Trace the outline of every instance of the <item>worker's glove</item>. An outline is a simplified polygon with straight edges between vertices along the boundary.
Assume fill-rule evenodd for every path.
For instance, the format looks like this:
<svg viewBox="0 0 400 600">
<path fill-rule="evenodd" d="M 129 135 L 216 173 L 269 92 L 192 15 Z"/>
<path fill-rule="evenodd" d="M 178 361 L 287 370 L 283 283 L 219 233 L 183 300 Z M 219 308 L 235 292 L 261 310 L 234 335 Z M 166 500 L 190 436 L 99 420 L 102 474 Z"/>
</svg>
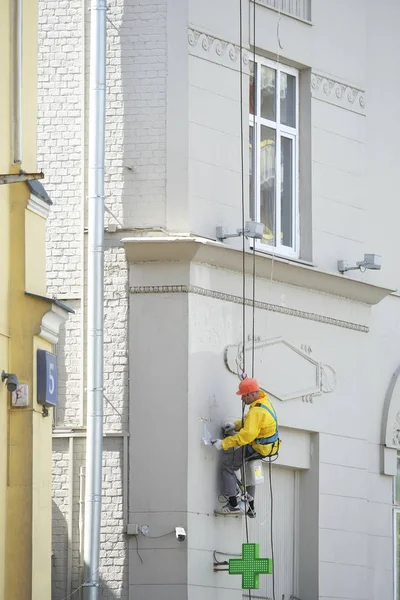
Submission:
<svg viewBox="0 0 400 600">
<path fill-rule="evenodd" d="M 222 424 L 222 430 L 224 434 L 224 435 L 228 435 L 235 431 L 235 424 L 231 422 L 225 421 L 223 421 Z"/>
<path fill-rule="evenodd" d="M 212 445 L 218 450 L 222 450 L 222 440 L 218 439 L 214 440 L 211 440 Z"/>
</svg>

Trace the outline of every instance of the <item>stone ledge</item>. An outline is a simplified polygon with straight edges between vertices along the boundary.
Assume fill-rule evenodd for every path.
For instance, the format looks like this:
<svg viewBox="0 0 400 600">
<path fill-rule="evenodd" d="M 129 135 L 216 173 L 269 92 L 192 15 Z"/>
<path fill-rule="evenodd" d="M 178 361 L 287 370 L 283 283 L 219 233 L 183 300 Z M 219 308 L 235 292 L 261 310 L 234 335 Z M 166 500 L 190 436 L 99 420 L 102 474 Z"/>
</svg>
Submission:
<svg viewBox="0 0 400 600">
<path fill-rule="evenodd" d="M 242 251 L 213 240 L 197 237 L 162 236 L 164 237 L 131 237 L 122 239 L 128 262 L 133 263 L 156 262 L 175 262 L 208 264 L 225 269 L 241 272 L 243 263 Z M 346 278 L 339 274 L 323 271 L 311 266 L 301 263 L 294 263 L 286 259 L 256 253 L 256 271 L 258 277 L 270 278 L 273 264 L 273 279 L 280 282 L 348 299 L 369 305 L 376 305 L 396 290 Z M 247 251 L 245 261 L 246 274 L 252 275 L 253 267 L 253 252 Z"/>
</svg>

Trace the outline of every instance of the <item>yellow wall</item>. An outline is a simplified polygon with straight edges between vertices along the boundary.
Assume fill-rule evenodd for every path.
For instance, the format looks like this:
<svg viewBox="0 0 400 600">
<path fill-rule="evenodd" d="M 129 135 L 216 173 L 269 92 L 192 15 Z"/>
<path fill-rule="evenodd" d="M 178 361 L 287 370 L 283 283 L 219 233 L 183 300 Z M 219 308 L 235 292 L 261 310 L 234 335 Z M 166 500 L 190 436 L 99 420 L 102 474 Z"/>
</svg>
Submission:
<svg viewBox="0 0 400 600">
<path fill-rule="evenodd" d="M 7 395 L 4 386 L 0 386 L 0 599 L 3 600 L 5 597 L 5 552 L 6 530 L 6 503 L 7 469 Z M 0 368 L 8 369 L 8 339 L 4 336 L 0 334 Z"/>
<path fill-rule="evenodd" d="M 51 598 L 51 555 L 52 533 L 52 524 L 50 516 L 52 512 L 52 496 L 51 492 L 52 478 L 52 411 L 49 411 L 49 415 L 46 419 L 40 414 L 41 408 L 36 401 L 36 361 L 37 349 L 52 351 L 52 345 L 38 337 L 34 338 L 33 403 L 36 411 L 33 415 L 33 465 L 32 476 L 33 482 L 32 507 L 32 598 Z"/>
<path fill-rule="evenodd" d="M 25 213 L 25 290 L 35 294 L 46 295 L 46 273 L 42 266 L 46 263 L 46 255 L 45 240 L 46 226 L 45 219 L 27 209 Z"/>
<path fill-rule="evenodd" d="M 29 407 L 14 409 L 5 384 L 0 383 L 0 600 L 51 600 L 51 443 L 52 415 L 44 417 L 35 397 L 36 381 L 36 352 L 38 348 L 51 350 L 51 344 L 38 337 L 42 317 L 52 307 L 46 301 L 26 296 L 25 291 L 45 295 L 45 220 L 27 209 L 29 192 L 25 183 L 0 186 L 0 368 L 17 374 L 20 383 L 29 385 Z M 37 11 L 37 0 L 23 2 L 22 167 L 27 173 L 36 171 Z M 0 52 L 1 82 L 0 105 L 0 173 L 16 173 L 19 169 L 11 164 L 10 65 L 10 0 L 0 0 Z"/>
<path fill-rule="evenodd" d="M 8 527 L 6 539 L 6 598 L 50 600 L 51 574 L 51 537 L 48 530 L 51 525 L 51 503 L 47 500 L 51 492 L 51 411 L 49 417 L 43 417 L 41 407 L 36 404 L 35 394 L 36 350 L 40 340 L 34 336 L 40 331 L 41 318 L 51 307 L 46 301 L 33 298 L 25 295 L 25 229 L 26 207 L 29 196 L 28 188 L 19 184 L 11 186 L 11 198 L 12 202 L 10 252 L 12 259 L 12 275 L 10 281 L 10 370 L 17 375 L 20 382 L 29 385 L 29 408 L 9 408 L 9 446 L 7 504 L 6 516 Z M 39 261 L 41 254 L 32 249 L 35 259 Z M 50 345 L 41 340 L 43 349 L 49 349 Z M 42 263 L 43 271 L 46 264 Z M 34 565 L 38 570 L 35 574 Z"/>
<path fill-rule="evenodd" d="M 38 70 L 37 68 L 38 46 L 38 17 L 37 0 L 25 0 L 23 3 L 23 71 L 22 75 L 23 79 L 22 113 L 23 129 L 22 150 L 24 170 L 28 172 L 34 172 L 37 168 L 37 77 Z"/>
<path fill-rule="evenodd" d="M 1 275 L 0 288 L 0 371 L 8 368 L 9 322 L 8 308 L 9 304 L 9 218 L 10 210 L 8 186 L 0 186 L 0 271 Z M 2 84 L 2 90 L 0 94 L 0 173 L 7 172 L 10 160 L 10 130 L 9 107 L 9 95 L 6 90 L 10 77 L 10 60 L 9 1 L 1 0 L 0 39 L 0 61 Z M 0 600 L 5 600 L 5 564 L 6 520 L 7 451 L 7 393 L 4 386 L 0 384 Z"/>
</svg>

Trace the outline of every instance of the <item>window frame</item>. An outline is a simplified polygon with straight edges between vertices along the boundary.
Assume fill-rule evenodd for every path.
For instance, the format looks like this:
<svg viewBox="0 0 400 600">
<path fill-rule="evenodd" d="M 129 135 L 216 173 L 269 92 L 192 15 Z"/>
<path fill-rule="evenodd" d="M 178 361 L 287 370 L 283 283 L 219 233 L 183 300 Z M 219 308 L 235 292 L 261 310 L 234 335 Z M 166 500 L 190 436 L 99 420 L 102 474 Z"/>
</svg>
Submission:
<svg viewBox="0 0 400 600">
<path fill-rule="evenodd" d="M 261 206 L 260 201 L 260 173 L 261 169 L 260 148 L 259 142 L 260 138 L 261 126 L 268 127 L 276 131 L 275 157 L 275 245 L 268 245 L 257 239 L 255 245 L 257 251 L 292 258 L 299 258 L 300 248 L 300 240 L 299 187 L 299 78 L 300 72 L 296 69 L 257 55 L 250 58 L 251 62 L 256 62 L 256 89 L 255 102 L 256 112 L 255 116 L 249 111 L 249 130 L 255 126 L 256 132 L 253 128 L 253 143 L 256 155 L 254 160 L 255 170 L 254 191 L 253 197 L 249 197 L 250 211 L 255 221 L 260 221 Z M 293 144 L 292 185 L 292 247 L 284 246 L 276 234 L 281 230 L 281 158 L 281 137 L 291 139 Z M 276 122 L 260 116 L 261 99 L 261 65 L 276 70 Z M 280 76 L 282 72 L 295 77 L 295 128 L 280 123 Z"/>
</svg>

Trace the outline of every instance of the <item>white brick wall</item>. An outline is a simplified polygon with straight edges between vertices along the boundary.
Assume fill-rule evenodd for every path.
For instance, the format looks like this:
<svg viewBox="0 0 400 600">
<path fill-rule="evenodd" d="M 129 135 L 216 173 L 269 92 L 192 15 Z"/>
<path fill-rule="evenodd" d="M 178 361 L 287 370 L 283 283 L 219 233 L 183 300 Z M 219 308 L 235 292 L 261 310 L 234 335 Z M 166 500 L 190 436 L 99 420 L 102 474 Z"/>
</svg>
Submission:
<svg viewBox="0 0 400 600">
<path fill-rule="evenodd" d="M 121 0 L 116 0 L 110 5 L 109 16 L 113 19 L 116 14 L 115 22 L 121 35 L 112 26 L 109 30 L 109 49 L 107 139 L 112 145 L 112 152 L 107 157 L 107 167 L 114 167 L 113 160 L 115 152 L 121 157 L 116 170 L 107 168 L 107 202 L 122 217 L 127 226 L 141 227 L 165 224 L 166 148 L 166 105 L 167 37 L 166 22 L 167 0 L 135 0 L 125 4 L 122 21 Z"/>
<path fill-rule="evenodd" d="M 39 45 L 38 68 L 38 166 L 45 171 L 45 185 L 54 203 L 52 209 L 47 230 L 48 277 L 49 293 L 54 294 L 71 294 L 79 292 L 80 263 L 79 243 L 80 167 L 80 152 L 82 117 L 80 106 L 81 71 L 80 66 L 80 0 L 62 1 L 55 0 L 51 1 L 44 0 L 39 2 Z"/>
<path fill-rule="evenodd" d="M 56 425 L 75 426 L 79 424 L 80 415 L 79 408 L 80 380 L 81 380 L 80 369 L 81 348 L 80 337 L 80 301 L 68 301 L 68 305 L 77 312 L 70 314 L 68 319 L 60 329 L 59 341 L 57 349 L 58 361 L 58 376 L 59 380 L 58 384 L 59 400 L 55 415 Z"/>
<path fill-rule="evenodd" d="M 45 187 L 54 201 L 47 228 L 47 262 L 48 294 L 64 298 L 74 310 L 61 333 L 58 348 L 59 372 L 59 406 L 57 412 L 57 425 L 73 427 L 80 424 L 81 346 L 81 233 L 83 120 L 82 78 L 82 0 L 39 0 L 38 165 L 45 173 Z M 105 181 L 106 203 L 124 228 L 165 225 L 166 65 L 166 0 L 112 0 L 108 3 L 107 44 L 107 108 Z M 128 429 L 128 273 L 123 249 L 118 247 L 118 236 L 113 235 L 105 254 L 105 395 L 111 404 L 104 402 L 104 430 L 117 432 Z M 102 540 L 102 598 L 123 599 L 128 595 L 127 546 L 122 530 L 122 439 L 105 438 L 104 443 L 104 494 Z M 62 600 L 66 594 L 67 578 L 68 440 L 55 438 L 53 461 L 53 600 Z M 84 441 L 77 439 L 75 443 L 73 534 L 72 546 L 73 564 L 72 590 L 78 585 L 79 547 L 78 517 L 79 513 L 79 466 L 84 464 Z M 89 4 L 87 0 L 86 25 L 86 81 L 89 81 Z M 106 222 L 114 220 L 106 214 Z"/>
<path fill-rule="evenodd" d="M 104 428 L 108 431 L 114 430 L 119 431 L 128 429 L 128 377 L 129 373 L 128 356 L 128 304 L 129 300 L 128 277 L 128 270 L 123 248 L 109 248 L 105 255 L 105 274 L 104 335 L 104 381 L 106 401 L 104 405 Z"/>
<path fill-rule="evenodd" d="M 104 442 L 103 457 L 103 485 L 105 490 L 102 509 L 101 551 L 100 564 L 101 598 L 107 600 L 123 599 L 128 597 L 128 580 L 127 539 L 123 533 L 123 504 L 122 483 L 123 461 L 123 442 L 121 438 L 106 438 Z M 53 439 L 53 565 L 52 600 L 63 600 L 67 594 L 69 484 L 69 461 L 68 438 Z M 85 465 L 85 439 L 74 438 L 73 515 L 72 540 L 72 592 L 80 586 L 79 568 L 79 468 Z"/>
<path fill-rule="evenodd" d="M 67 528 L 68 504 L 68 439 L 58 439 L 53 441 L 53 497 L 52 548 L 54 553 L 52 564 L 52 600 L 58 600 L 66 597 L 67 559 L 67 548 L 68 532 Z"/>
<path fill-rule="evenodd" d="M 104 427 L 106 431 L 114 431 L 127 430 L 128 374 L 128 338 L 127 334 L 128 320 L 128 273 L 124 249 L 111 247 L 105 250 L 105 263 L 104 346 L 104 382 L 106 399 L 104 405 Z M 56 412 L 56 426 L 77 426 L 80 422 L 81 342 L 80 301 L 69 299 L 68 303 L 75 311 L 61 328 L 57 352 L 59 367 L 59 402 Z"/>
<path fill-rule="evenodd" d="M 166 47 L 167 41 L 166 22 L 167 0 L 136 0 L 126 3 L 121 0 L 114 0 L 108 4 L 107 61 L 107 101 L 105 187 L 106 203 L 123 227 L 145 227 L 165 224 L 166 148 Z M 46 172 L 45 185 L 54 203 L 49 221 L 48 234 L 48 276 L 49 292 L 53 294 L 79 294 L 80 270 L 80 230 L 82 191 L 81 167 L 82 151 L 82 0 L 65 1 L 61 0 L 39 0 L 38 165 Z M 89 73 L 89 27 L 86 26 L 86 80 L 88 85 Z M 88 26 L 90 15 L 87 9 L 86 20 Z"/>
</svg>

